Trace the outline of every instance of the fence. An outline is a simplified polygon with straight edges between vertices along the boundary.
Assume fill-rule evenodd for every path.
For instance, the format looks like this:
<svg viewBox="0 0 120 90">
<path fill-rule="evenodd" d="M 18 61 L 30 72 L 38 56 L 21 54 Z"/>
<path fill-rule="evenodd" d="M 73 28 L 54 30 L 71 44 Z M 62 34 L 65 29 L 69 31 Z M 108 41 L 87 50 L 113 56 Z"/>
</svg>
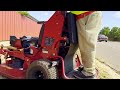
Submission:
<svg viewBox="0 0 120 90">
<path fill-rule="evenodd" d="M 17 12 L 15 11 L 0 11 L 0 40 L 9 40 L 10 36 L 10 35 L 14 35 L 18 38 L 25 35 L 26 36 L 33 36 L 38 37 L 40 32 L 41 25 L 36 22 L 31 19 L 24 16 L 23 16 Z"/>
</svg>

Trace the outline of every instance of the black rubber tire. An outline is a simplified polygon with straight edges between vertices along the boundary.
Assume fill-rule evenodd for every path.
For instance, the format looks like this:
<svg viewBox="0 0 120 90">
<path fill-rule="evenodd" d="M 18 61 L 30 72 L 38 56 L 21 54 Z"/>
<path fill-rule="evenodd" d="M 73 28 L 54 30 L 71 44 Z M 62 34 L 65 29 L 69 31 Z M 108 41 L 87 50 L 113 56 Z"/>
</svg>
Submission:
<svg viewBox="0 0 120 90">
<path fill-rule="evenodd" d="M 1 60 L 0 58 L 0 65 L 2 61 Z"/>
<path fill-rule="evenodd" d="M 51 66 L 50 61 L 46 60 L 37 60 L 39 61 L 35 61 L 31 64 L 26 73 L 26 79 L 58 79 L 58 72 L 56 67 L 55 66 L 53 67 Z M 43 77 L 41 78 L 36 78 L 35 76 L 35 72 L 38 73 L 36 72 L 42 73 Z M 41 75 L 40 74 L 40 76 L 41 76 Z"/>
</svg>

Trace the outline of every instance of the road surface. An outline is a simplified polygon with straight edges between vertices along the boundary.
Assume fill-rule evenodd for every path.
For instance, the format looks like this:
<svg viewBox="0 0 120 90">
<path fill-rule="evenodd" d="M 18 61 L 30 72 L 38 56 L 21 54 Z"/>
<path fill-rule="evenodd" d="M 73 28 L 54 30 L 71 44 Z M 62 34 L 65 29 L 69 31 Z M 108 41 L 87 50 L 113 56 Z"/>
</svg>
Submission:
<svg viewBox="0 0 120 90">
<path fill-rule="evenodd" d="M 98 59 L 100 60 L 107 64 L 111 67 L 119 72 L 120 72 L 120 42 L 112 42 L 108 41 L 110 42 L 97 42 L 97 49 L 96 54 L 96 58 L 100 58 Z"/>
</svg>

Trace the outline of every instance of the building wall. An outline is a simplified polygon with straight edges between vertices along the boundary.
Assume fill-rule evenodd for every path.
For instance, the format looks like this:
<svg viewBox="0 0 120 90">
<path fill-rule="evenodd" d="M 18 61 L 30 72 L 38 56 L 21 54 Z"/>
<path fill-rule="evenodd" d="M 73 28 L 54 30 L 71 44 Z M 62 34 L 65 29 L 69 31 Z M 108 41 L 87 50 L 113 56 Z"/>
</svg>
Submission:
<svg viewBox="0 0 120 90">
<path fill-rule="evenodd" d="M 26 36 L 31 36 L 38 37 L 40 32 L 41 25 L 34 21 L 29 18 L 28 18 L 24 16 L 23 16 L 17 12 L 15 11 L 0 11 L 0 41 L 3 40 L 9 40 L 11 34 L 12 35 L 13 35 L 17 37 L 17 38 L 21 37 L 25 35 Z"/>
</svg>

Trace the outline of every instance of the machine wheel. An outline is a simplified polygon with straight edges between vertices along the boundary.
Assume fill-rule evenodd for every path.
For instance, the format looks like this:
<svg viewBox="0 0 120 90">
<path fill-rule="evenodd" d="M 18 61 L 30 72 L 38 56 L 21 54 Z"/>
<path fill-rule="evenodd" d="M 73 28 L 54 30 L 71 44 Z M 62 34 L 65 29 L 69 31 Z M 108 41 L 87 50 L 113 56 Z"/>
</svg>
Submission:
<svg viewBox="0 0 120 90">
<path fill-rule="evenodd" d="M 1 63 L 1 58 L 0 60 L 0 65 Z"/>
<path fill-rule="evenodd" d="M 0 65 L 2 63 L 1 56 L 0 54 Z"/>
<path fill-rule="evenodd" d="M 38 60 L 40 61 L 36 61 L 31 64 L 26 73 L 26 78 L 29 79 L 57 79 L 58 78 L 58 74 L 57 69 L 56 67 L 52 67 L 50 61 L 46 60 Z"/>
</svg>

